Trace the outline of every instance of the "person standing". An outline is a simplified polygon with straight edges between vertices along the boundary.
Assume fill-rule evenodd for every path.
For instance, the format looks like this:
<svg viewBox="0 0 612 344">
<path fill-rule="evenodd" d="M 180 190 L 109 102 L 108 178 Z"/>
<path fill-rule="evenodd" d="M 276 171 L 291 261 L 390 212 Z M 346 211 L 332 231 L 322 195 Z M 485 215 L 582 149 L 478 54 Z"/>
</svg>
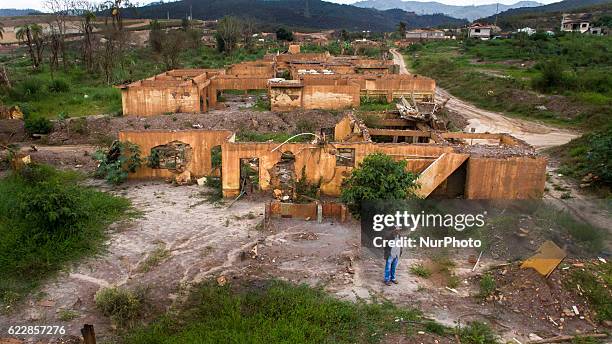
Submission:
<svg viewBox="0 0 612 344">
<path fill-rule="evenodd" d="M 384 281 L 387 286 L 391 286 L 391 283 L 398 284 L 396 277 L 396 269 L 400 259 L 402 252 L 402 248 L 400 244 L 400 233 L 399 228 L 395 228 L 391 233 L 389 240 L 395 241 L 395 245 L 391 248 L 390 245 L 386 245 L 384 249 L 385 269 L 384 277 Z"/>
</svg>

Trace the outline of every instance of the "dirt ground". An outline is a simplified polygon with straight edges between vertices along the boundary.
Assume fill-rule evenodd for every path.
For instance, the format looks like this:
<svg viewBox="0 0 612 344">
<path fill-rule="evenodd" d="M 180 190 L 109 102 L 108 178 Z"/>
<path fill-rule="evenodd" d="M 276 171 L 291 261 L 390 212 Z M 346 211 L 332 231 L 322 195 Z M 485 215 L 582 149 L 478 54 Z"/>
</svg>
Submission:
<svg viewBox="0 0 612 344">
<path fill-rule="evenodd" d="M 512 265 L 493 270 L 498 281 L 499 295 L 507 295 L 502 299 L 481 300 L 477 298 L 479 277 L 485 269 L 506 262 L 505 257 L 494 257 L 486 253 L 474 272 L 470 257 L 479 253 L 473 250 L 451 252 L 454 265 L 450 270 L 460 279 L 455 293 L 445 288 L 447 281 L 442 272 L 426 279 L 412 275 L 409 268 L 415 264 L 431 261 L 431 252 L 417 251 L 405 253 L 398 267 L 399 284 L 387 287 L 382 283 L 383 261 L 374 252 L 361 248 L 359 223 L 355 221 L 345 223 L 304 221 L 288 219 L 273 220 L 269 229 L 261 230 L 265 199 L 251 199 L 238 201 L 228 208 L 228 204 L 212 204 L 205 200 L 203 194 L 208 189 L 194 185 L 178 187 L 162 182 L 131 182 L 113 190 L 98 181 L 90 181 L 95 186 L 129 198 L 142 215 L 134 219 L 114 224 L 105 253 L 82 261 L 68 268 L 46 283 L 39 293 L 32 295 L 11 313 L 0 315 L 0 328 L 20 324 L 57 324 L 66 326 L 67 334 L 78 335 L 83 323 L 95 323 L 98 339 L 111 341 L 116 332 L 108 319 L 95 310 L 93 299 L 96 292 L 102 287 L 115 286 L 146 289 L 150 306 L 145 317 L 145 321 L 179 304 L 193 285 L 204 280 L 223 276 L 230 281 L 274 278 L 321 287 L 342 300 L 389 300 L 400 306 L 420 308 L 427 316 L 451 327 L 475 320 L 487 322 L 508 340 L 515 338 L 524 342 L 532 332 L 544 338 L 559 333 L 594 332 L 590 319 L 568 318 L 561 330 L 546 317 L 551 317 L 558 323 L 564 309 L 576 304 L 586 317 L 589 309 L 580 299 L 559 287 L 560 277 L 554 274 L 548 280 L 528 270 L 521 270 Z M 415 341 L 426 343 L 451 343 L 453 339 L 416 334 Z M 161 246 L 169 255 L 155 265 L 147 265 L 147 258 Z M 78 318 L 68 321 L 59 320 L 60 309 L 78 312 Z M 39 338 L 22 338 L 34 342 Z"/>
</svg>

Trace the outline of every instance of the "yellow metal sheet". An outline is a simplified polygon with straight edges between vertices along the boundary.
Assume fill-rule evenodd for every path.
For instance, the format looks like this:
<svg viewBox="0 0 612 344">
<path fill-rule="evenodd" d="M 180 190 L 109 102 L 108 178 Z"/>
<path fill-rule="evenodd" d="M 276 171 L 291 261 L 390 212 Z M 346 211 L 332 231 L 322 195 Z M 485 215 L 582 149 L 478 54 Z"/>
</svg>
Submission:
<svg viewBox="0 0 612 344">
<path fill-rule="evenodd" d="M 546 241 L 540 246 L 535 255 L 524 261 L 520 268 L 532 268 L 542 275 L 548 277 L 566 256 L 566 252 L 560 248 L 552 241 Z"/>
</svg>

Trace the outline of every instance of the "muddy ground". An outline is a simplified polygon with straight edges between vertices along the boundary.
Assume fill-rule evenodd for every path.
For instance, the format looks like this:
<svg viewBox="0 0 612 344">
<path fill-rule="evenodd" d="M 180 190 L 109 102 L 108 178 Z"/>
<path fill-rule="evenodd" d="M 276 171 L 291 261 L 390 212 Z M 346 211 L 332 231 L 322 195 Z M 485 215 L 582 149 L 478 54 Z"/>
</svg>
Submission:
<svg viewBox="0 0 612 344">
<path fill-rule="evenodd" d="M 508 340 L 517 339 L 525 343 L 531 332 L 545 338 L 560 333 L 575 334 L 595 331 L 588 306 L 579 296 L 560 287 L 561 274 L 570 270 L 559 270 L 548 279 L 512 264 L 493 269 L 499 286 L 496 296 L 487 300 L 477 297 L 479 278 L 488 267 L 506 263 L 506 257 L 486 252 L 474 272 L 473 257 L 479 253 L 474 250 L 448 251 L 452 267 L 437 269 L 431 251 L 413 251 L 405 254 L 398 268 L 399 285 L 385 286 L 382 282 L 383 260 L 374 252 L 361 248 L 359 223 L 353 220 L 346 223 L 303 221 L 287 219 L 274 220 L 267 230 L 259 225 L 263 217 L 265 199 L 238 201 L 228 208 L 228 204 L 209 203 L 205 198 L 206 188 L 193 185 L 178 187 L 162 182 L 130 182 L 119 188 L 110 189 L 98 181 L 90 181 L 97 187 L 129 198 L 142 215 L 134 219 L 114 224 L 110 229 L 110 239 L 105 253 L 85 260 L 69 267 L 45 284 L 43 288 L 9 313 L 0 316 L 0 328 L 18 324 L 58 324 L 66 326 L 67 334 L 78 335 L 83 323 L 94 323 L 99 339 L 113 341 L 116 332 L 109 320 L 94 308 L 93 297 L 100 288 L 114 286 L 145 289 L 149 306 L 143 320 L 148 321 L 182 302 L 192 286 L 202 281 L 223 276 L 232 283 L 273 278 L 321 287 L 342 299 L 389 300 L 400 306 L 420 308 L 427 316 L 451 327 L 475 320 L 487 322 Z M 417 277 L 410 273 L 410 267 L 419 263 L 430 264 L 434 273 L 430 278 Z M 454 339 L 417 334 L 417 342 L 450 342 Z M 150 265 L 147 258 L 161 248 L 168 254 L 157 264 Z M 77 319 L 65 321 L 59 319 L 60 310 L 77 311 Z M 564 316 L 563 311 L 577 305 L 585 318 Z M 449 272 L 458 277 L 456 292 L 447 289 Z M 543 240 L 534 235 L 533 240 L 524 241 L 525 250 L 532 250 Z M 554 324 L 548 317 L 558 324 L 562 316 L 566 318 L 563 327 Z"/>
</svg>

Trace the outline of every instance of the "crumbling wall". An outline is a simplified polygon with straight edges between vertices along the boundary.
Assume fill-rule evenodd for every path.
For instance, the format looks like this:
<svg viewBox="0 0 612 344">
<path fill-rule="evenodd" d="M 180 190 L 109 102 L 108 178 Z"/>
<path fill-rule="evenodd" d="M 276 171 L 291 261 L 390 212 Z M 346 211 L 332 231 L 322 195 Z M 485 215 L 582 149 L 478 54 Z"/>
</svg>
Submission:
<svg viewBox="0 0 612 344">
<path fill-rule="evenodd" d="M 319 109 L 334 110 L 345 109 L 355 107 L 359 107 L 360 103 L 359 85 L 340 85 L 336 86 L 322 85 L 306 85 L 303 89 L 303 107 L 306 109 Z"/>
<path fill-rule="evenodd" d="M 270 86 L 269 92 L 271 107 L 271 111 L 290 111 L 302 107 L 302 93 L 303 89 L 301 85 L 294 87 L 282 87 Z"/>
<path fill-rule="evenodd" d="M 232 135 L 232 131 L 218 130 L 193 130 L 177 131 L 155 130 L 148 130 L 144 131 L 123 131 L 119 133 L 119 141 L 127 141 L 136 144 L 140 147 L 142 156 L 146 158 L 150 156 L 152 149 L 158 147 L 170 144 L 175 145 L 183 144 L 188 145 L 189 151 L 185 157 L 184 164 L 180 169 L 164 168 L 154 168 L 150 167 L 145 163 L 134 173 L 130 174 L 130 178 L 138 179 L 157 178 L 171 178 L 178 172 L 189 171 L 193 177 L 198 177 L 210 175 L 212 170 L 211 163 L 211 149 L 215 146 L 221 145 Z"/>
<path fill-rule="evenodd" d="M 407 170 L 419 173 L 432 163 L 435 159 L 445 152 L 453 152 L 453 147 L 430 145 L 386 144 L 376 144 L 367 142 L 353 143 L 336 143 L 332 145 L 320 146 L 303 143 L 294 143 L 286 144 L 272 152 L 280 144 L 276 143 L 253 143 L 241 142 L 235 143 L 227 142 L 222 146 L 223 166 L 223 192 L 226 197 L 236 197 L 240 191 L 240 159 L 258 157 L 260 162 L 260 172 L 259 184 L 262 190 L 270 190 L 272 177 L 270 172 L 281 159 L 282 152 L 292 152 L 295 157 L 294 169 L 299 178 L 303 169 L 307 182 L 315 184 L 320 183 L 322 193 L 333 196 L 340 195 L 342 181 L 349 173 L 356 166 L 368 155 L 375 152 L 380 152 L 390 155 L 396 160 L 407 160 Z M 341 159 L 342 156 L 353 156 L 352 160 Z"/>
<path fill-rule="evenodd" d="M 466 199 L 520 199 L 541 198 L 543 194 L 546 180 L 546 168 L 547 160 L 542 157 L 512 157 L 504 158 L 482 157 L 475 157 L 473 156 L 468 159 L 465 195 Z"/>
</svg>

